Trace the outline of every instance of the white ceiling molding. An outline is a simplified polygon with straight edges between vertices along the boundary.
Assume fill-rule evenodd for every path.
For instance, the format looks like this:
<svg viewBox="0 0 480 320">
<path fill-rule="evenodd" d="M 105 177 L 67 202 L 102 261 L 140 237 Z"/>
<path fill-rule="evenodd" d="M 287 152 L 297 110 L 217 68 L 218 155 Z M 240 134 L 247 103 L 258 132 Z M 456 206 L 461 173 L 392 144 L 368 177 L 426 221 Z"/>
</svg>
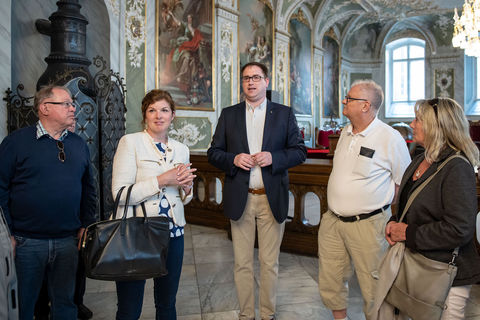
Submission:
<svg viewBox="0 0 480 320">
<path fill-rule="evenodd" d="M 437 43 L 435 37 L 431 31 L 427 29 L 422 25 L 417 22 L 406 20 L 396 22 L 387 24 L 383 29 L 379 37 L 378 37 L 375 49 L 375 58 L 380 59 L 383 57 L 384 52 L 388 39 L 396 33 L 404 30 L 409 28 L 418 32 L 422 35 L 426 43 L 426 44 L 432 55 L 435 55 L 437 50 Z M 396 27 L 400 25 L 403 27 L 399 31 Z"/>
</svg>

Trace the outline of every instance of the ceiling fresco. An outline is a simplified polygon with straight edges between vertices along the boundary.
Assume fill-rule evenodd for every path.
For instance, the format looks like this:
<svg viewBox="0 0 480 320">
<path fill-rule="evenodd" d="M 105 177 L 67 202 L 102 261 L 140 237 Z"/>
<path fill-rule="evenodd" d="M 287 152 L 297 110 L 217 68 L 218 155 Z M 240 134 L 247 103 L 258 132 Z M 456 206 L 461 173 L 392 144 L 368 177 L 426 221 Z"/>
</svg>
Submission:
<svg viewBox="0 0 480 320">
<path fill-rule="evenodd" d="M 311 16 L 316 18 L 314 25 L 319 29 L 313 30 L 316 43 L 320 44 L 324 33 L 332 27 L 342 34 L 347 35 L 357 32 L 365 26 L 371 25 L 378 34 L 378 28 L 396 21 L 412 22 L 412 24 L 423 26 L 433 31 L 438 46 L 449 46 L 451 42 L 451 35 L 453 31 L 452 17 L 454 8 L 461 9 L 465 0 L 303 0 L 278 0 L 272 2 L 281 8 L 281 12 L 287 22 L 300 6 L 310 11 Z M 354 18 L 356 23 L 351 23 Z"/>
</svg>

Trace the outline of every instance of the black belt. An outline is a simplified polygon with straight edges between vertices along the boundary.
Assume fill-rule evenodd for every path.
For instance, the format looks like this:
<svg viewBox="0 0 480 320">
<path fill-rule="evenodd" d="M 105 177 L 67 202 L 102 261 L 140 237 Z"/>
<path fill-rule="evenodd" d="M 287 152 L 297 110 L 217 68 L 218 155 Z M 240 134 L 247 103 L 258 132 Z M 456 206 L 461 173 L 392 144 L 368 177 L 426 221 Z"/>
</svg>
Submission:
<svg viewBox="0 0 480 320">
<path fill-rule="evenodd" d="M 341 216 L 331 211 L 334 215 L 342 221 L 345 222 L 353 222 L 369 218 L 382 212 L 386 210 L 390 205 L 391 204 L 388 204 L 383 207 L 379 209 L 373 211 L 369 213 L 366 213 L 353 216 L 346 216 L 348 217 Z"/>
</svg>

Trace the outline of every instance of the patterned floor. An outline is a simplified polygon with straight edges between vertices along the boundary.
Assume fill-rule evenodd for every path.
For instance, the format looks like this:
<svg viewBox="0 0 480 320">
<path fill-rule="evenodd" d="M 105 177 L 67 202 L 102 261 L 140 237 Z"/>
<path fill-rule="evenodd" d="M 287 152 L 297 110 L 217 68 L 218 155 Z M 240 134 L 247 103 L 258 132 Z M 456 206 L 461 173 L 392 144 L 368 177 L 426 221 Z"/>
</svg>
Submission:
<svg viewBox="0 0 480 320">
<path fill-rule="evenodd" d="M 225 231 L 201 226 L 187 225 L 185 232 L 185 250 L 183 270 L 177 301 L 178 320 L 237 320 L 238 306 L 233 278 L 233 258 L 232 245 Z M 317 281 L 318 264 L 316 258 L 285 253 L 281 253 L 280 258 L 279 285 L 277 297 L 277 320 L 328 320 L 333 319 L 330 313 L 323 305 L 318 294 Z M 114 283 L 103 281 L 87 280 L 87 292 L 85 296 L 85 303 L 94 313 L 94 319 L 114 320 L 116 308 L 116 296 Z M 348 313 L 348 320 L 365 320 L 362 310 L 362 300 L 357 282 L 354 278 L 350 283 L 350 293 Z M 145 293 L 144 304 L 141 319 L 155 319 L 155 311 L 153 301 L 152 281 L 148 281 Z M 480 320 L 480 286 L 474 286 L 467 312 L 469 320 Z M 258 276 L 258 262 L 255 269 Z"/>
</svg>

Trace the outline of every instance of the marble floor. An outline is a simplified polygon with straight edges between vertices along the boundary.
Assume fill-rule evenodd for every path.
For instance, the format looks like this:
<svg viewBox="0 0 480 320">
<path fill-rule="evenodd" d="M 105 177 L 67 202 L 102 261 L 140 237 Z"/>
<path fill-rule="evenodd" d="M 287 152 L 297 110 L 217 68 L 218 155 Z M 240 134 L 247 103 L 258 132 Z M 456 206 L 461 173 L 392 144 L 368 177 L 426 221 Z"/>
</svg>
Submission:
<svg viewBox="0 0 480 320">
<path fill-rule="evenodd" d="M 233 320 L 238 319 L 238 305 L 233 278 L 233 256 L 232 245 L 225 231 L 196 225 L 187 225 L 185 232 L 185 251 L 183 268 L 179 291 L 177 297 L 177 311 L 179 320 Z M 282 252 L 280 256 L 279 283 L 277 298 L 277 320 L 329 320 L 334 318 L 322 303 L 318 293 L 317 284 L 318 263 L 316 258 L 286 253 Z M 87 279 L 87 290 L 83 301 L 94 313 L 94 320 L 114 319 L 116 308 L 116 299 L 115 286 L 113 282 Z M 365 320 L 362 310 L 362 300 L 356 279 L 354 278 L 349 282 L 350 292 L 348 314 L 348 320 Z M 141 319 L 155 319 L 155 310 L 153 302 L 153 284 L 151 280 L 147 282 Z M 473 289 L 467 310 L 468 320 L 480 320 L 480 285 L 476 285 Z M 259 267 L 257 262 L 255 269 L 257 275 Z M 258 277 L 256 275 L 257 287 L 258 289 Z"/>
</svg>

